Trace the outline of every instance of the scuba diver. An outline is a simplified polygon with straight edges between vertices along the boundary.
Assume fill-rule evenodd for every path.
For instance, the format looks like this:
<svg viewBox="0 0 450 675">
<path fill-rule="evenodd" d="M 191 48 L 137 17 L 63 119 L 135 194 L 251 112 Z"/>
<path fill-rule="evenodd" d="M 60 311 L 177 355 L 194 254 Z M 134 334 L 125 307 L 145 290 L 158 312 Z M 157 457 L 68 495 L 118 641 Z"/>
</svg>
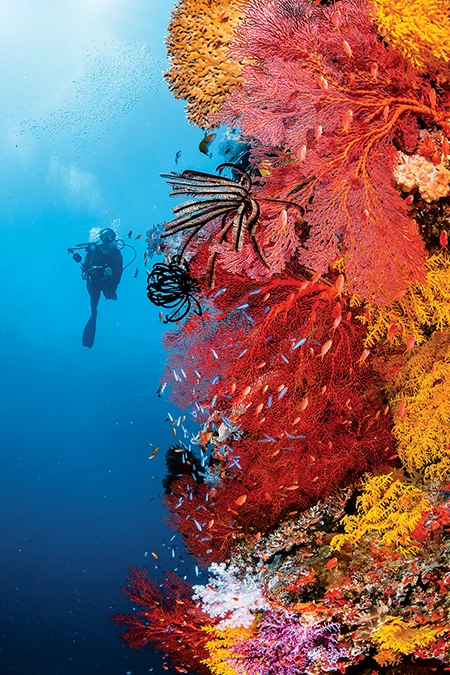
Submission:
<svg viewBox="0 0 450 675">
<path fill-rule="evenodd" d="M 117 289 L 122 277 L 123 270 L 133 262 L 136 256 L 136 250 L 117 238 L 115 231 L 111 228 L 105 228 L 100 231 L 98 241 L 85 244 L 79 244 L 75 247 L 67 250 L 76 262 L 81 264 L 82 277 L 87 283 L 87 289 L 90 296 L 90 303 L 91 315 L 83 332 L 82 343 L 85 347 L 92 348 L 95 338 L 98 302 L 102 293 L 107 300 L 117 300 Z M 122 255 L 120 251 L 125 246 L 132 248 L 135 254 L 133 260 L 124 267 Z M 83 248 L 86 252 L 84 263 L 79 253 L 74 250 Z"/>
</svg>

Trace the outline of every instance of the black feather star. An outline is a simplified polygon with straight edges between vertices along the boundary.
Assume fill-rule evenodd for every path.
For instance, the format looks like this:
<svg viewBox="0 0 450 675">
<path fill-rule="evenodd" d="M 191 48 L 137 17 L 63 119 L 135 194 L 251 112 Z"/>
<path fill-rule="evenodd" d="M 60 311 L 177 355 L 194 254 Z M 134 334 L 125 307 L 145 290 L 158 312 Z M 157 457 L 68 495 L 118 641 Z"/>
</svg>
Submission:
<svg viewBox="0 0 450 675">
<path fill-rule="evenodd" d="M 222 217 L 222 224 L 218 237 L 218 242 L 223 243 L 231 229 L 231 238 L 234 251 L 241 252 L 246 231 L 254 251 L 263 264 L 268 267 L 264 254 L 255 236 L 255 230 L 260 213 L 260 207 L 257 201 L 251 196 L 252 180 L 249 174 L 236 164 L 224 163 L 217 167 L 218 175 L 189 170 L 180 173 L 161 174 L 173 188 L 169 196 L 186 198 L 193 197 L 194 199 L 183 203 L 173 208 L 175 219 L 165 224 L 165 232 L 161 235 L 163 238 L 190 231 L 178 252 L 178 259 L 182 261 L 184 253 L 192 240 L 203 227 L 218 217 Z M 219 174 L 225 168 L 230 168 L 237 181 Z M 272 201 L 291 205 L 303 210 L 293 202 L 273 199 L 264 199 L 264 201 Z M 214 253 L 211 266 L 210 283 L 212 283 L 216 253 Z"/>
<path fill-rule="evenodd" d="M 166 315 L 163 323 L 176 322 L 184 318 L 189 313 L 194 303 L 194 312 L 201 316 L 202 312 L 201 306 L 193 294 L 198 290 L 199 286 L 198 282 L 190 275 L 188 265 L 186 261 L 180 263 L 172 261 L 167 263 L 156 263 L 148 274 L 147 281 L 147 296 L 152 303 L 157 306 L 173 310 L 171 314 Z"/>
</svg>

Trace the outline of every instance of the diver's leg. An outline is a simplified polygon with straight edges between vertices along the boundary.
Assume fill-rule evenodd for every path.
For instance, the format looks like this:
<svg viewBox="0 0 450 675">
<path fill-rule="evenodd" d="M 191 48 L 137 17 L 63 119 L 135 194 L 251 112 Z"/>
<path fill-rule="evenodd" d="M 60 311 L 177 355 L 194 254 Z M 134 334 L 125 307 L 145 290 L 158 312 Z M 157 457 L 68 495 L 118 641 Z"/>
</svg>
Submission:
<svg viewBox="0 0 450 675">
<path fill-rule="evenodd" d="M 103 290 L 104 297 L 107 299 L 117 300 L 117 285 L 115 284 L 107 284 L 109 285 L 104 285 L 102 290 Z"/>
<path fill-rule="evenodd" d="M 82 339 L 82 345 L 91 349 L 95 340 L 96 327 L 97 309 L 100 296 L 100 288 L 88 281 L 87 287 L 90 297 L 91 315 L 84 329 Z"/>
<path fill-rule="evenodd" d="M 99 301 L 100 297 L 100 289 L 97 285 L 93 283 L 88 281 L 87 284 L 87 289 L 89 293 L 90 297 L 90 305 L 92 314 L 96 314 Z"/>
</svg>

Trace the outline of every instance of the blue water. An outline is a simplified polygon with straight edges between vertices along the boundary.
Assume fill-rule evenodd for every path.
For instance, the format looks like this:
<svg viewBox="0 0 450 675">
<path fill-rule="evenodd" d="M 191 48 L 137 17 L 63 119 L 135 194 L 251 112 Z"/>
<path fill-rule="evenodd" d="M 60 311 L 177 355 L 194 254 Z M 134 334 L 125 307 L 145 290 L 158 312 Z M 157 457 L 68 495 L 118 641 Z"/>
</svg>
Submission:
<svg viewBox="0 0 450 675">
<path fill-rule="evenodd" d="M 164 451 L 174 438 L 165 419 L 171 405 L 155 396 L 163 362 L 158 311 L 146 299 L 143 257 L 145 239 L 134 242 L 135 236 L 170 217 L 171 200 L 160 172 L 188 166 L 208 171 L 220 162 L 197 152 L 202 132 L 186 123 L 182 104 L 170 95 L 160 72 L 166 66 L 163 40 L 172 3 L 166 0 L 84 0 L 76 3 L 62 0 L 0 0 L 0 226 L 1 230 L 0 277 L 0 510 L 0 675 L 112 675 L 165 673 L 156 657 L 146 651 L 131 652 L 118 638 L 120 630 L 107 619 L 112 614 L 132 609 L 119 590 L 126 578 L 126 566 L 146 566 L 159 578 L 150 551 L 158 551 L 161 567 L 174 567 L 163 544 L 172 534 L 164 523 L 160 481 L 164 473 Z M 124 274 L 116 302 L 100 301 L 96 342 L 92 351 L 81 346 L 81 333 L 89 314 L 88 296 L 78 268 L 65 249 L 87 239 L 91 227 L 106 227 L 120 218 L 119 237 L 131 230 L 138 259 Z M 179 572 L 192 577 L 193 561 L 179 562 Z M 161 448 L 156 458 L 149 462 L 150 443 Z M 183 153 L 178 168 L 173 161 L 178 149 Z M 124 251 L 125 264 L 130 258 L 130 249 Z M 132 278 L 137 265 L 141 274 Z"/>
</svg>

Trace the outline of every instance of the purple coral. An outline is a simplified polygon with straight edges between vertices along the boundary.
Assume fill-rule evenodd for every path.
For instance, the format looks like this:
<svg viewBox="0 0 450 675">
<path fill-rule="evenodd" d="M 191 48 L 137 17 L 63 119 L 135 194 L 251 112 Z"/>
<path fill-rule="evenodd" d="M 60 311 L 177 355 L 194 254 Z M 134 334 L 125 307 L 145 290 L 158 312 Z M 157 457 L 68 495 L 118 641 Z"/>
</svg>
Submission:
<svg viewBox="0 0 450 675">
<path fill-rule="evenodd" d="M 234 650 L 236 657 L 230 664 L 239 672 L 243 672 L 242 667 L 245 663 L 245 673 L 249 675 L 304 675 L 315 670 L 315 666 L 324 672 L 338 668 L 340 662 L 347 658 L 347 650 L 339 644 L 339 625 L 335 623 L 326 625 L 322 624 L 310 625 L 302 622 L 301 615 L 282 610 L 278 611 L 271 610 L 265 612 L 258 626 L 258 631 L 255 637 L 236 644 Z"/>
</svg>

